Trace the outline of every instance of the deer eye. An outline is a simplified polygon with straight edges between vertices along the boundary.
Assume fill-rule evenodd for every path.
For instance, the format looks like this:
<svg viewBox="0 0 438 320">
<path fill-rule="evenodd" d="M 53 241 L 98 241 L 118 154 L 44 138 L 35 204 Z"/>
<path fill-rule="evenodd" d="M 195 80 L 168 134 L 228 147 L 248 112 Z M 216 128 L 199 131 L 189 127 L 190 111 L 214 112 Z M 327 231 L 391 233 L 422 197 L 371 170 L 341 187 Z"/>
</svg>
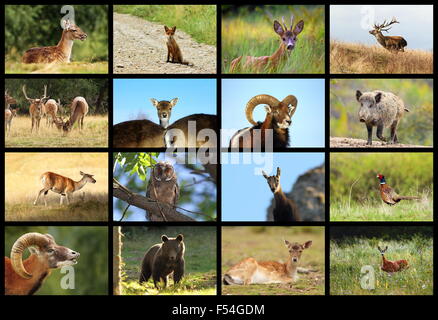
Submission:
<svg viewBox="0 0 438 320">
<path fill-rule="evenodd" d="M 286 41 L 286 38 L 283 37 L 283 41 Z"/>
<path fill-rule="evenodd" d="M 47 252 L 49 253 L 53 253 L 54 251 L 54 249 L 48 249 Z"/>
</svg>

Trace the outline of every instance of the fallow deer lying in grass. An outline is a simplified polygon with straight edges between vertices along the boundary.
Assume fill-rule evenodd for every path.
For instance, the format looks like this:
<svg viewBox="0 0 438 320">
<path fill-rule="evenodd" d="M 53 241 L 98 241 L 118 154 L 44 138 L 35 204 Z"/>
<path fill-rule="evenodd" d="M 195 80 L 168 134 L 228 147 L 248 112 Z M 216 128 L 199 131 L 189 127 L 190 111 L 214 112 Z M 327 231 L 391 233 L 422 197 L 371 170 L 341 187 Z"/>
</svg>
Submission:
<svg viewBox="0 0 438 320">
<path fill-rule="evenodd" d="M 33 99 L 28 97 L 26 93 L 26 87 L 24 84 L 22 88 L 25 97 L 31 105 L 29 107 L 29 112 L 31 119 L 32 123 L 31 132 L 33 132 L 34 128 L 38 132 L 42 115 L 42 109 L 45 103 L 49 98 L 48 96 L 47 98 L 47 85 L 44 85 L 44 94 L 41 98 L 37 98 Z"/>
<path fill-rule="evenodd" d="M 239 65 L 241 69 L 249 69 L 257 72 L 261 72 L 265 70 L 276 71 L 279 66 L 285 61 L 286 61 L 293 49 L 295 48 L 298 34 L 302 32 L 304 25 L 304 21 L 300 20 L 293 29 L 294 18 L 292 14 L 291 17 L 290 28 L 288 29 L 284 21 L 284 17 L 282 17 L 283 27 L 276 19 L 273 25 L 274 31 L 280 38 L 280 46 L 272 55 L 268 56 L 255 57 L 251 56 L 241 56 L 233 60 L 232 61 L 230 67 L 230 73 L 234 72 L 238 69 Z"/>
<path fill-rule="evenodd" d="M 76 24 L 72 23 L 71 23 L 69 19 L 63 21 L 63 30 L 61 39 L 56 46 L 42 47 L 35 47 L 28 50 L 24 53 L 22 60 L 23 63 L 69 63 L 71 59 L 71 54 L 73 45 L 73 41 L 78 39 L 82 41 L 87 38 L 87 34 L 82 31 Z"/>
<path fill-rule="evenodd" d="M 378 249 L 382 256 L 382 261 L 381 270 L 382 270 L 390 274 L 401 271 L 408 268 L 409 267 L 408 262 L 407 260 L 401 259 L 403 260 L 391 261 L 386 259 L 384 255 L 388 248 L 388 246 L 385 247 L 385 249 L 381 249 L 378 245 Z"/>
<path fill-rule="evenodd" d="M 49 190 L 54 192 L 60 194 L 60 205 L 64 204 L 63 203 L 63 197 L 65 197 L 67 201 L 67 204 L 69 204 L 69 197 L 71 197 L 74 192 L 83 188 L 87 182 L 96 183 L 96 181 L 91 174 L 87 174 L 81 171 L 80 172 L 81 177 L 82 175 L 82 179 L 78 181 L 75 181 L 67 177 L 51 172 L 45 172 L 41 177 L 41 182 L 44 188 L 40 190 L 33 204 L 36 205 L 41 195 L 44 194 L 43 198 L 45 205 L 47 207 L 46 196 Z"/>
<path fill-rule="evenodd" d="M 382 31 L 388 32 L 392 28 L 388 28 L 391 24 L 399 23 L 394 16 L 391 22 L 387 23 L 386 20 L 381 24 L 374 24 L 374 29 L 368 32 L 375 36 L 379 44 L 383 46 L 386 49 L 390 51 L 392 50 L 396 52 L 400 51 L 404 52 L 404 47 L 407 46 L 407 41 L 403 37 L 399 36 L 383 36 Z"/>
<path fill-rule="evenodd" d="M 12 119 L 16 116 L 16 109 L 9 108 L 11 104 L 16 104 L 17 102 L 14 98 L 9 95 L 7 90 L 5 90 L 5 128 L 6 132 L 9 132 L 11 128 Z"/>
<path fill-rule="evenodd" d="M 258 261 L 253 258 L 248 258 L 244 259 L 229 269 L 227 273 L 225 273 L 223 280 L 224 284 L 229 285 L 233 284 L 240 285 L 259 284 L 282 283 L 289 283 L 296 282 L 298 278 L 298 273 L 308 273 L 314 271 L 298 267 L 299 260 L 303 251 L 312 245 L 312 241 L 308 241 L 303 244 L 294 243 L 284 240 L 284 242 L 289 251 L 289 257 L 286 263 L 282 263 L 274 261 L 268 261 L 262 262 Z"/>
<path fill-rule="evenodd" d="M 72 103 L 71 110 L 71 114 L 69 119 L 64 123 L 63 128 L 64 132 L 69 132 L 73 127 L 73 126 L 77 120 L 79 128 L 81 131 L 83 128 L 83 124 L 85 115 L 89 112 L 89 108 L 88 104 L 85 98 L 79 96 L 74 98 Z"/>
</svg>

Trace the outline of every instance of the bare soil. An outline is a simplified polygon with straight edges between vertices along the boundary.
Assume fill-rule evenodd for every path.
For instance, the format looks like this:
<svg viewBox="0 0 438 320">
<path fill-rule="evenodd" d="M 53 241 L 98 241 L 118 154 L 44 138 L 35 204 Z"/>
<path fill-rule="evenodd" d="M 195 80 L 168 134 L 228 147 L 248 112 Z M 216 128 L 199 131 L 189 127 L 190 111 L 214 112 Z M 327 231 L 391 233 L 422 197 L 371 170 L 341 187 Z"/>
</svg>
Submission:
<svg viewBox="0 0 438 320">
<path fill-rule="evenodd" d="M 390 144 L 377 140 L 373 140 L 372 145 L 368 145 L 366 140 L 350 138 L 338 137 L 330 137 L 330 147 L 335 148 L 431 148 L 431 146 L 412 145 L 408 144 Z"/>
<path fill-rule="evenodd" d="M 167 52 L 166 39 L 164 33 L 164 26 L 160 24 L 147 21 L 140 18 L 125 14 L 114 13 L 114 74 L 129 73 L 139 73 L 170 74 L 181 73 L 186 74 L 197 73 L 216 73 L 216 47 L 198 43 L 182 31 L 177 29 L 175 34 L 175 38 L 182 52 L 184 59 L 193 64 L 192 66 L 166 62 L 167 56 Z"/>
</svg>

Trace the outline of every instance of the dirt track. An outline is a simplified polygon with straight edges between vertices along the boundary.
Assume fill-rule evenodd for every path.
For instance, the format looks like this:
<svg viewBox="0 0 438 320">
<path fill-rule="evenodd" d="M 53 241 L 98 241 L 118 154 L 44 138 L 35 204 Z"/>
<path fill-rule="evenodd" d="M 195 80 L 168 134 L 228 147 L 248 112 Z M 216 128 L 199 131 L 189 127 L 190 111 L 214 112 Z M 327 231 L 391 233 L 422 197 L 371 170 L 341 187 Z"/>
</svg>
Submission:
<svg viewBox="0 0 438 320">
<path fill-rule="evenodd" d="M 335 148 L 392 148 L 431 148 L 431 146 L 410 145 L 408 144 L 388 144 L 384 142 L 380 141 L 373 140 L 372 145 L 366 145 L 367 141 L 366 140 L 349 138 L 337 137 L 330 137 L 330 147 Z"/>
<path fill-rule="evenodd" d="M 162 24 L 153 23 L 131 15 L 114 13 L 114 74 L 129 73 L 141 73 L 170 74 L 181 73 L 185 74 L 196 73 L 216 73 L 216 47 L 198 43 L 182 31 L 177 29 L 175 34 L 175 38 L 182 51 L 184 59 L 194 64 L 193 66 L 171 63 L 166 63 L 167 53 L 167 49 L 165 41 L 164 28 Z"/>
</svg>

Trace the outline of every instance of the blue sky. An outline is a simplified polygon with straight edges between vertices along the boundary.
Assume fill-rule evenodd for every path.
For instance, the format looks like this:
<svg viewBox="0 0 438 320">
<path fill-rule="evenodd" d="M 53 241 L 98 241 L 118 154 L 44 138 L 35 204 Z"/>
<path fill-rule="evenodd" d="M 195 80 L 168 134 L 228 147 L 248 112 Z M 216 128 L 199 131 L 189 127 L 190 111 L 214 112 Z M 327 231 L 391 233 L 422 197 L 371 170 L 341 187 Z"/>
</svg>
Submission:
<svg viewBox="0 0 438 320">
<path fill-rule="evenodd" d="M 152 104 L 150 100 L 152 98 L 169 101 L 174 98 L 179 98 L 178 102 L 172 110 L 171 123 L 178 119 L 188 115 L 197 113 L 216 114 L 216 79 L 114 79 L 114 124 L 129 120 L 142 119 L 148 119 L 154 122 L 158 123 L 158 118 L 156 109 Z"/>
<path fill-rule="evenodd" d="M 290 94 L 296 95 L 298 102 L 298 107 L 292 119 L 292 124 L 289 129 L 290 133 L 290 141 L 292 147 L 324 147 L 324 129 L 325 125 L 324 118 L 325 106 L 324 95 L 324 79 L 222 79 L 222 129 L 228 129 L 228 132 L 223 132 L 223 136 L 224 140 L 222 146 L 228 146 L 230 137 L 238 130 L 250 126 L 250 124 L 247 120 L 244 112 L 246 104 L 253 96 L 260 94 L 268 94 L 273 96 L 280 100 Z M 254 110 L 254 119 L 257 121 L 263 121 L 266 114 L 262 104 Z"/>
<path fill-rule="evenodd" d="M 181 181 L 184 180 L 193 183 L 193 179 L 198 181 L 203 179 L 198 176 L 193 174 L 183 165 L 179 162 L 184 161 L 185 153 L 177 153 L 178 158 L 177 159 L 165 153 L 160 153 L 157 159 L 160 161 L 166 161 L 172 163 L 177 174 L 177 179 L 181 188 Z M 199 211 L 198 204 L 203 201 L 202 192 L 208 190 L 216 194 L 216 185 L 211 182 L 204 182 L 187 187 L 195 190 L 191 199 L 191 203 L 178 204 L 178 206 L 192 211 Z M 125 217 L 124 221 L 145 221 L 145 211 L 134 206 L 130 206 L 129 211 L 132 212 L 128 219 Z M 113 219 L 119 221 L 123 212 L 117 209 L 116 204 L 117 198 L 113 197 L 114 210 L 113 215 Z M 138 183 L 144 183 L 144 190 L 131 190 L 133 191 L 145 195 L 149 175 L 147 181 L 143 181 L 135 175 Z M 126 185 L 127 181 L 125 173 L 119 181 L 121 184 Z M 181 212 L 190 216 L 190 214 L 180 210 Z M 117 166 L 116 170 L 120 170 L 120 166 Z M 214 200 L 216 200 L 216 195 L 214 195 Z"/>
<path fill-rule="evenodd" d="M 321 165 L 324 161 L 324 153 L 222 153 L 222 221 L 266 221 L 266 217 L 267 209 L 273 196 L 264 177 L 260 173 L 262 169 L 269 175 L 275 175 L 277 166 L 281 168 L 281 182 L 282 188 L 285 193 L 290 192 L 297 178 L 308 170 Z M 232 164 L 232 157 L 240 164 Z"/>
<path fill-rule="evenodd" d="M 408 44 L 407 48 L 414 49 L 433 50 L 433 9 L 432 5 L 332 5 L 330 8 L 330 36 L 331 40 L 339 40 L 349 42 L 361 43 L 370 45 L 377 44 L 376 38 L 367 32 L 372 29 L 369 25 L 375 22 L 382 23 L 385 19 L 388 21 L 395 17 L 401 23 L 392 25 L 392 29 L 383 35 L 403 36 L 406 40 Z"/>
</svg>

